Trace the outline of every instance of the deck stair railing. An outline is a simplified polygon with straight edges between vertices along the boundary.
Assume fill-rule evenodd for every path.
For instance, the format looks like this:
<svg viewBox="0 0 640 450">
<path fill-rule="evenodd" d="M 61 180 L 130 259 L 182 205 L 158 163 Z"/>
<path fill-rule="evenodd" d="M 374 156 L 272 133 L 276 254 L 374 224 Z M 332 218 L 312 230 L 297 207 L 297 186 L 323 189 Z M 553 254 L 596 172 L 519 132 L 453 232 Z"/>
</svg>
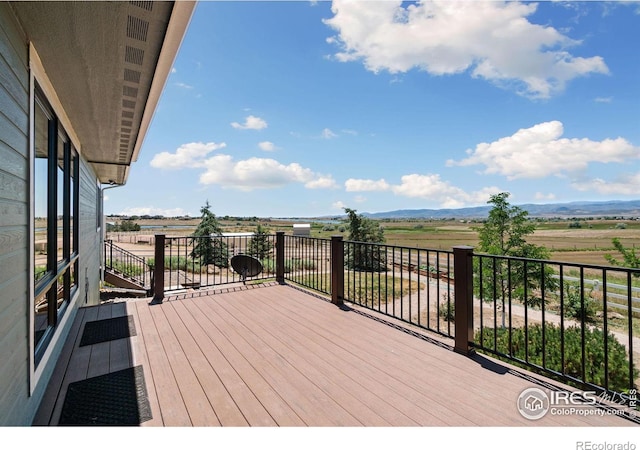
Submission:
<svg viewBox="0 0 640 450">
<path fill-rule="evenodd" d="M 153 288 L 153 276 L 151 268 L 146 259 L 122 248 L 114 244 L 112 240 L 104 240 L 103 267 L 106 275 L 114 275 L 114 280 L 120 280 L 128 286 L 137 286 L 139 289 L 151 292 Z"/>
</svg>

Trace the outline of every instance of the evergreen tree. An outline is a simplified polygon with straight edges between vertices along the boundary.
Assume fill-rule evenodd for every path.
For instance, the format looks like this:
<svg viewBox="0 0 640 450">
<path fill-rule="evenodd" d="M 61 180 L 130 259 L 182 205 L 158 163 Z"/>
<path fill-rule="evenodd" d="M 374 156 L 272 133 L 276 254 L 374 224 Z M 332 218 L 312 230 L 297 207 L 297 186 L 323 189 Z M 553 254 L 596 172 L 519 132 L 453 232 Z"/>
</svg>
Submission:
<svg viewBox="0 0 640 450">
<path fill-rule="evenodd" d="M 269 240 L 269 236 L 268 231 L 260 224 L 258 224 L 254 235 L 249 242 L 247 249 L 247 251 L 250 255 L 262 260 L 266 258 L 271 254 L 273 249 L 272 244 Z"/>
<path fill-rule="evenodd" d="M 196 229 L 192 235 L 191 244 L 194 246 L 190 255 L 193 259 L 200 258 L 200 265 L 206 265 L 213 264 L 219 267 L 229 267 L 229 255 L 227 243 L 223 241 L 222 232 L 222 228 L 215 215 L 211 212 L 209 203 L 207 199 L 205 206 L 201 207 L 201 220 Z"/>
</svg>

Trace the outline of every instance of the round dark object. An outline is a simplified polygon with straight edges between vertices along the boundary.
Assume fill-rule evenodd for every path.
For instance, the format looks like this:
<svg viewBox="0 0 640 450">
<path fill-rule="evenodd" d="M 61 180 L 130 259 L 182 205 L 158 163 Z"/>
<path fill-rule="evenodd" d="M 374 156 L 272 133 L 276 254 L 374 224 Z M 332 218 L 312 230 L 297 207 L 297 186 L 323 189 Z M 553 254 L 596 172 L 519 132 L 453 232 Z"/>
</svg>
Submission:
<svg viewBox="0 0 640 450">
<path fill-rule="evenodd" d="M 231 257 L 231 265 L 234 270 L 242 276 L 243 280 L 248 277 L 252 277 L 257 275 L 261 273 L 263 269 L 261 262 L 256 258 L 249 255 L 241 254 Z"/>
</svg>

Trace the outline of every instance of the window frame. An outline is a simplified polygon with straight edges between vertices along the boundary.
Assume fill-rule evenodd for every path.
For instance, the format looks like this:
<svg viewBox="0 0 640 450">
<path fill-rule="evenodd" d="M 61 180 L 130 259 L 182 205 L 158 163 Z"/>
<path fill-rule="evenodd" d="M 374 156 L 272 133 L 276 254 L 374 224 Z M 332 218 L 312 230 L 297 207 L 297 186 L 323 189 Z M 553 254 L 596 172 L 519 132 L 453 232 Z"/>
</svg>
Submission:
<svg viewBox="0 0 640 450">
<path fill-rule="evenodd" d="M 47 166 L 47 242 L 46 247 L 47 261 L 45 277 L 33 282 L 34 298 L 46 298 L 47 310 L 46 327 L 41 338 L 36 341 L 34 328 L 33 354 L 35 366 L 39 365 L 49 345 L 57 327 L 78 289 L 77 279 L 78 247 L 78 222 L 77 218 L 79 186 L 78 180 L 79 168 L 79 159 L 73 145 L 41 88 L 36 80 L 34 87 L 34 100 L 44 111 L 47 118 Z M 59 237 L 62 241 L 62 253 L 60 258 L 59 245 Z M 62 212 L 62 228 L 61 233 L 58 224 Z M 62 154 L 62 171 L 58 166 Z M 31 263 L 35 265 L 35 254 L 33 254 Z M 74 220 L 70 221 L 73 214 Z M 61 199 L 63 205 L 59 205 Z M 60 175 L 63 179 L 59 180 Z"/>
<path fill-rule="evenodd" d="M 39 382 L 48 366 L 61 335 L 60 330 L 66 328 L 72 318 L 71 309 L 78 301 L 81 289 L 79 280 L 80 258 L 79 254 L 80 218 L 80 179 L 81 153 L 78 139 L 50 81 L 47 76 L 33 44 L 29 44 L 30 93 L 29 108 L 29 173 L 30 177 L 29 200 L 31 204 L 29 226 L 31 260 L 29 264 L 29 328 L 28 339 L 30 375 L 29 379 L 30 395 L 36 390 Z M 47 222 L 47 267 L 44 276 L 35 282 L 35 225 L 36 217 L 35 204 L 36 119 L 36 110 L 39 106 L 45 110 L 47 118 L 47 182 L 46 198 L 48 215 Z M 62 257 L 58 259 L 58 208 L 57 204 L 58 186 L 63 190 L 62 201 Z M 47 303 L 46 326 L 42 327 L 37 324 L 36 301 L 44 296 Z M 57 141 L 62 141 L 64 164 L 63 179 L 59 184 L 57 178 L 58 166 Z"/>
</svg>

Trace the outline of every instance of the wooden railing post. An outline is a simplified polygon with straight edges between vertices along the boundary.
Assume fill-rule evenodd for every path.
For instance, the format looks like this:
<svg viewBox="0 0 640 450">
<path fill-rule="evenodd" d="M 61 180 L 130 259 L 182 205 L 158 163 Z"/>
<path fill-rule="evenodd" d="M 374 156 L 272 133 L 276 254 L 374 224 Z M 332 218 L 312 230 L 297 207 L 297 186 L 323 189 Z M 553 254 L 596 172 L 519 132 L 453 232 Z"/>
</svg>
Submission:
<svg viewBox="0 0 640 450">
<path fill-rule="evenodd" d="M 164 297 L 164 283 L 165 285 L 164 274 L 165 270 L 164 263 L 165 241 L 165 235 L 159 234 L 155 236 L 155 243 L 154 256 L 155 260 L 154 271 L 154 294 L 153 301 L 157 303 L 161 303 Z"/>
<path fill-rule="evenodd" d="M 342 235 L 331 236 L 331 291 L 332 303 L 338 305 L 342 305 L 344 297 L 344 244 Z"/>
<path fill-rule="evenodd" d="M 284 275 L 285 271 L 285 241 L 285 231 L 276 231 L 276 242 L 275 246 L 276 258 L 276 280 L 280 285 L 285 283 Z"/>
<path fill-rule="evenodd" d="M 467 246 L 453 246 L 454 260 L 454 286 L 455 298 L 454 302 L 455 312 L 455 336 L 454 351 L 466 355 L 471 355 L 474 351 L 471 345 L 474 339 L 473 326 L 473 247 Z"/>
</svg>

